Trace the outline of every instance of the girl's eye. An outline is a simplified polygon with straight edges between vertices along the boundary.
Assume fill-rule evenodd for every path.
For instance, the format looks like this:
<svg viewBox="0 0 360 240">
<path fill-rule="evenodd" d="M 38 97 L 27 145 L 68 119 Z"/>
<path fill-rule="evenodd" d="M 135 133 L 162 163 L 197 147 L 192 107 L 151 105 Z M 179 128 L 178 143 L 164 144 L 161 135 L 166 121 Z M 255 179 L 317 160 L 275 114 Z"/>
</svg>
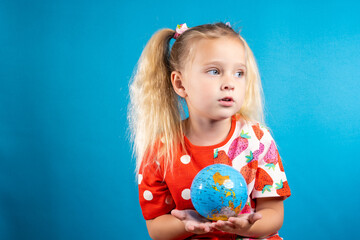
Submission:
<svg viewBox="0 0 360 240">
<path fill-rule="evenodd" d="M 208 73 L 212 75 L 218 75 L 219 73 L 220 72 L 216 69 L 211 69 L 213 70 L 209 70 Z"/>
<path fill-rule="evenodd" d="M 236 77 L 240 78 L 244 76 L 244 72 L 242 71 L 240 71 L 235 74 L 236 76 Z"/>
</svg>

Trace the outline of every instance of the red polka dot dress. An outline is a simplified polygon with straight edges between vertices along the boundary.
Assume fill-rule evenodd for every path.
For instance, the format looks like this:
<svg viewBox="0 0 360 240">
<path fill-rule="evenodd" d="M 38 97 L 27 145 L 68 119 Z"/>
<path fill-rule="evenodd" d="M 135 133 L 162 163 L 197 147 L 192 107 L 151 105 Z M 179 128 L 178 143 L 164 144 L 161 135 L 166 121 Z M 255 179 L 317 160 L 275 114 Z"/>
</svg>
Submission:
<svg viewBox="0 0 360 240">
<path fill-rule="evenodd" d="M 190 196 L 190 187 L 193 179 L 198 172 L 205 167 L 212 164 L 219 163 L 230 165 L 239 171 L 244 177 L 247 183 L 248 191 L 248 199 L 246 204 L 241 213 L 253 213 L 255 210 L 255 203 L 254 199 L 266 197 L 281 197 L 286 198 L 291 195 L 290 190 L 279 154 L 274 141 L 268 130 L 258 123 L 247 123 L 234 116 L 232 119 L 231 129 L 226 139 L 220 143 L 212 146 L 199 146 L 193 145 L 185 136 L 185 141 L 187 154 L 179 152 L 175 159 L 172 171 L 163 172 L 164 167 L 161 159 L 153 159 L 152 163 L 141 166 L 138 177 L 139 197 L 143 215 L 146 220 L 152 219 L 165 214 L 169 214 L 171 210 L 176 209 L 182 210 L 187 209 L 194 209 Z M 235 235 L 216 232 L 206 235 L 207 239 L 250 239 Z M 281 239 L 275 232 L 269 239 Z M 194 238 L 205 237 L 205 235 L 194 235 Z"/>
</svg>

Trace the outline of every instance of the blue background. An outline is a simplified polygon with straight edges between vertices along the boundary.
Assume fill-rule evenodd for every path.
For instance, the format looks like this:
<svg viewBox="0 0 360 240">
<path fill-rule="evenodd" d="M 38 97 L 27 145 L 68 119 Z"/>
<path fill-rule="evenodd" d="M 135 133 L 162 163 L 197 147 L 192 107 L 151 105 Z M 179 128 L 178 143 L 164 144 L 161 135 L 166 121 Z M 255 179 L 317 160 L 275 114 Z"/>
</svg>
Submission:
<svg viewBox="0 0 360 240">
<path fill-rule="evenodd" d="M 285 221 L 280 233 L 287 239 L 339 239 L 352 238 L 357 233 L 360 196 L 358 192 L 360 159 L 358 152 L 360 131 L 359 78 L 360 56 L 360 4 L 355 1 L 210 1 L 21 1 L 1 0 L 0 6 L 0 239 L 149 239 L 137 199 L 137 185 L 133 172 L 134 164 L 128 139 L 126 113 L 128 98 L 128 84 L 134 67 L 146 42 L 155 31 L 161 28 L 173 28 L 184 21 L 190 26 L 220 21 L 228 21 L 242 28 L 242 34 L 248 42 L 258 61 L 266 99 L 266 119 L 281 152 L 293 196 L 285 201 Z"/>
</svg>

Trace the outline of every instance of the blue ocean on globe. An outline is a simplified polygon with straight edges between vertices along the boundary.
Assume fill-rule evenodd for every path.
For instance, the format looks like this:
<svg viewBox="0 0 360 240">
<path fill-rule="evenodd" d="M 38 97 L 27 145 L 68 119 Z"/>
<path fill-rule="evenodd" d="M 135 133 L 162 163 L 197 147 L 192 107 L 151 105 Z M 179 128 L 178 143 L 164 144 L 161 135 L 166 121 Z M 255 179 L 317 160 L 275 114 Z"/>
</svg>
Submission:
<svg viewBox="0 0 360 240">
<path fill-rule="evenodd" d="M 222 164 L 213 164 L 202 169 L 195 177 L 192 182 L 190 196 L 191 194 L 191 200 L 196 211 L 201 215 L 210 220 L 226 220 L 232 216 L 237 216 L 245 205 L 248 197 L 247 190 L 247 185 L 245 180 L 239 171 L 230 166 Z"/>
</svg>

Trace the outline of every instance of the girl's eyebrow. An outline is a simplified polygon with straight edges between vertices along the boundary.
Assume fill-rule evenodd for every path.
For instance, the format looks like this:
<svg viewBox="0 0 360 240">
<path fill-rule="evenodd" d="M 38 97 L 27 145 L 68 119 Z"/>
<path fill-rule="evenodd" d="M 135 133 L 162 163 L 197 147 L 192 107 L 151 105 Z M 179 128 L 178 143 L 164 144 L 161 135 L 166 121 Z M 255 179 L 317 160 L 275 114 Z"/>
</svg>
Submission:
<svg viewBox="0 0 360 240">
<path fill-rule="evenodd" d="M 224 63 L 221 61 L 214 60 L 216 61 L 205 62 L 204 65 L 221 65 Z M 238 66 L 245 67 L 246 69 L 246 65 L 243 63 L 239 62 L 235 64 Z"/>
</svg>

